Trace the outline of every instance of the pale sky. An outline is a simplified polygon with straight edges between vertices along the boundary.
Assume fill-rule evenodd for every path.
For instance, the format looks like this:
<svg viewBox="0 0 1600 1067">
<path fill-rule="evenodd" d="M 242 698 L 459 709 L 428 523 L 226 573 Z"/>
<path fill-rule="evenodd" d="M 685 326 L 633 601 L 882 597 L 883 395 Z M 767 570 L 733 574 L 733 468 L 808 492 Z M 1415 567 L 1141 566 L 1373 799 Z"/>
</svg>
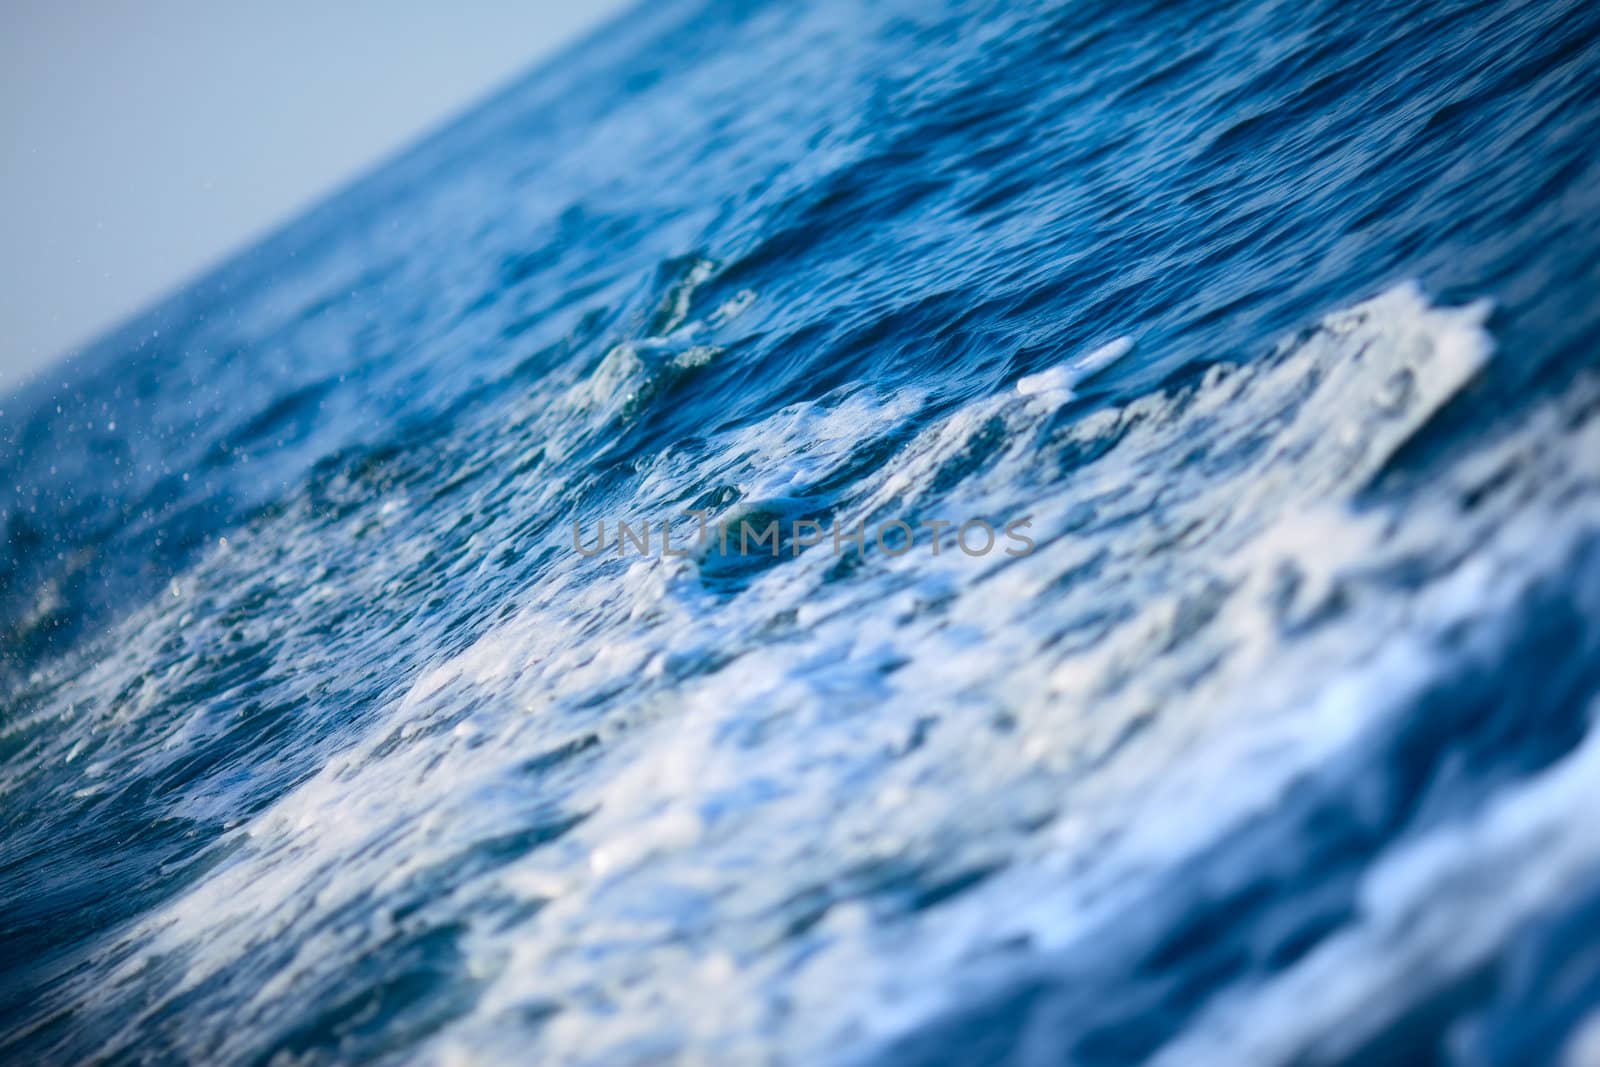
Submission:
<svg viewBox="0 0 1600 1067">
<path fill-rule="evenodd" d="M 0 0 L 0 392 L 94 337 L 511 79 L 559 46 L 625 7 L 628 0 L 459 0 L 278 0 L 272 3 L 171 0 Z"/>
</svg>

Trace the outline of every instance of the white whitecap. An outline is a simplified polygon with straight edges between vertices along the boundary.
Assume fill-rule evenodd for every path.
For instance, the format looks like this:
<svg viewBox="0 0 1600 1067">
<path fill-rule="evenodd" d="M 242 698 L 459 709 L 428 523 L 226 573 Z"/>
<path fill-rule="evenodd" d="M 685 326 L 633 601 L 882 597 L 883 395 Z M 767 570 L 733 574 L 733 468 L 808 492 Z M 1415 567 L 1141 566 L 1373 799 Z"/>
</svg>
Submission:
<svg viewBox="0 0 1600 1067">
<path fill-rule="evenodd" d="M 1120 336 L 1075 360 L 1059 364 L 1037 374 L 1026 376 L 1018 380 L 1017 389 L 1020 394 L 1028 396 L 1051 393 L 1064 393 L 1070 396 L 1079 383 L 1117 362 L 1132 350 L 1133 342 L 1128 336 Z"/>
</svg>

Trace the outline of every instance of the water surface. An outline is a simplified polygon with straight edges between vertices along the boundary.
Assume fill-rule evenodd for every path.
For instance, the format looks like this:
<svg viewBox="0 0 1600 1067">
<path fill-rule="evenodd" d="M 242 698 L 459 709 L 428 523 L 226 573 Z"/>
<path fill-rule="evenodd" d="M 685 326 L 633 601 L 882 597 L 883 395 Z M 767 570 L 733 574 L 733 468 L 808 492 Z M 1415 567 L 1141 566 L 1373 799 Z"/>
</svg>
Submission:
<svg viewBox="0 0 1600 1067">
<path fill-rule="evenodd" d="M 647 4 L 0 405 L 0 1058 L 21 1063 L 1529 1064 L 1581 1059 L 1600 990 L 1600 739 L 1593 730 L 1600 652 L 1600 7 L 1581 3 L 857 4 Z M 581 553 L 573 524 L 672 520 L 691 508 L 720 520 L 813 521 L 831 537 L 795 555 Z M 830 543 L 859 524 L 1025 520 L 1034 550 L 1011 556 Z"/>
</svg>

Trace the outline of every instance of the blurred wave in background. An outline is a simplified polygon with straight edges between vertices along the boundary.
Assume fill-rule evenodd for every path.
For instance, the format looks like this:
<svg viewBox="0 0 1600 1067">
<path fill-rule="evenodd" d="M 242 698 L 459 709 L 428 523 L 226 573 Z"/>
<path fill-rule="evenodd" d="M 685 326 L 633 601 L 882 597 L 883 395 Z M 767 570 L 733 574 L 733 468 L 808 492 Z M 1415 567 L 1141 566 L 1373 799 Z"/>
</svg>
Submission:
<svg viewBox="0 0 1600 1067">
<path fill-rule="evenodd" d="M 1600 1058 L 1600 734 L 1600 7 L 1575 1 L 1355 4 L 1327 0 L 990 5 L 816 2 L 644 5 L 0 405 L 0 1059 L 22 1063 L 1593 1064 Z M 687 509 L 851 530 L 860 522 L 1030 518 L 1036 551 L 1020 557 L 822 545 L 778 556 L 580 554 L 573 523 L 672 517 Z"/>
</svg>

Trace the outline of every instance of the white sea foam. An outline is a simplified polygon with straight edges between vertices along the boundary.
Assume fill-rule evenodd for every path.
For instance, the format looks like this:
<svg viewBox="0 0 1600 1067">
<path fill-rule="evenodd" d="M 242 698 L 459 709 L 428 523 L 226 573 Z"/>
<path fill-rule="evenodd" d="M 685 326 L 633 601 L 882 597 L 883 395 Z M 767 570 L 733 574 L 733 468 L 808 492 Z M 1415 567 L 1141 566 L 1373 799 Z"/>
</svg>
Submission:
<svg viewBox="0 0 1600 1067">
<path fill-rule="evenodd" d="M 845 581 L 831 552 L 813 551 L 755 573 L 737 596 L 707 588 L 695 560 L 581 558 L 558 523 L 542 578 L 469 647 L 426 661 L 354 745 L 237 830 L 234 855 L 165 905 L 119 933 L 105 958 L 121 960 L 87 1001 L 119 1000 L 141 970 L 180 959 L 185 973 L 137 1013 L 143 1019 L 278 942 L 296 946 L 238 1006 L 242 1018 L 263 1019 L 362 947 L 463 916 L 459 948 L 478 993 L 469 1013 L 443 1027 L 423 1052 L 433 1062 L 521 1063 L 535 1016 L 542 1059 L 588 1064 L 675 1055 L 690 1062 L 821 1061 L 917 1027 L 982 985 L 985 960 L 1020 937 L 1043 953 L 1063 951 L 1121 907 L 1127 893 L 1252 813 L 1270 809 L 1296 775 L 1348 749 L 1417 687 L 1453 668 L 1442 633 L 1503 611 L 1600 519 L 1594 426 L 1556 434 L 1539 425 L 1452 469 L 1441 484 L 1406 505 L 1353 510 L 1352 500 L 1482 367 L 1491 349 L 1482 306 L 1439 308 L 1408 284 L 1349 309 L 1259 363 L 1215 369 L 1188 393 L 1150 395 L 1058 426 L 1046 404 L 1129 351 L 1126 339 L 919 426 L 927 397 L 854 387 L 709 436 L 705 452 L 666 452 L 639 473 L 639 513 L 673 513 L 686 485 L 734 487 L 743 502 L 792 497 L 876 456 L 829 504 L 844 526 L 888 510 L 947 516 L 1030 514 L 1039 548 L 1022 559 L 867 555 Z M 1589 847 L 1570 823 L 1584 778 L 1576 770 L 1552 776 L 1483 825 L 1546 824 L 1576 864 Z M 1371 882 L 1375 914 L 1399 916 L 1439 877 L 1472 868 L 1472 849 L 1438 844 L 1401 879 L 1399 857 Z M 475 855 L 502 834 L 582 815 L 575 829 L 470 875 Z M 1385 585 L 1384 568 L 1417 554 L 1474 560 L 1409 593 Z M 1191 1040 L 1243 1051 L 1300 1037 L 1251 1033 L 1223 1006 Z M 1511 471 L 1521 499 L 1460 512 L 1461 488 Z M 1312 1000 L 1337 984 L 1312 958 L 1269 997 Z M 904 899 L 975 871 L 995 872 L 931 910 L 909 910 Z M 245 1033 L 193 1034 L 194 1047 L 228 1059 L 249 1051 Z M 1385 952 L 1391 919 L 1350 931 L 1351 951 Z M 445 884 L 420 916 L 405 917 L 407 886 Z M 1485 830 L 1501 855 L 1534 832 Z M 565 414 L 530 411 L 532 425 L 559 436 Z M 397 552 L 428 550 L 424 530 Z"/>
<path fill-rule="evenodd" d="M 1127 337 L 1119 337 L 1089 352 L 1078 359 L 1057 365 L 1039 373 L 1021 378 L 1016 383 L 1017 392 L 1025 396 L 1048 394 L 1070 397 L 1078 384 L 1122 359 L 1133 349 L 1133 341 Z"/>
</svg>

